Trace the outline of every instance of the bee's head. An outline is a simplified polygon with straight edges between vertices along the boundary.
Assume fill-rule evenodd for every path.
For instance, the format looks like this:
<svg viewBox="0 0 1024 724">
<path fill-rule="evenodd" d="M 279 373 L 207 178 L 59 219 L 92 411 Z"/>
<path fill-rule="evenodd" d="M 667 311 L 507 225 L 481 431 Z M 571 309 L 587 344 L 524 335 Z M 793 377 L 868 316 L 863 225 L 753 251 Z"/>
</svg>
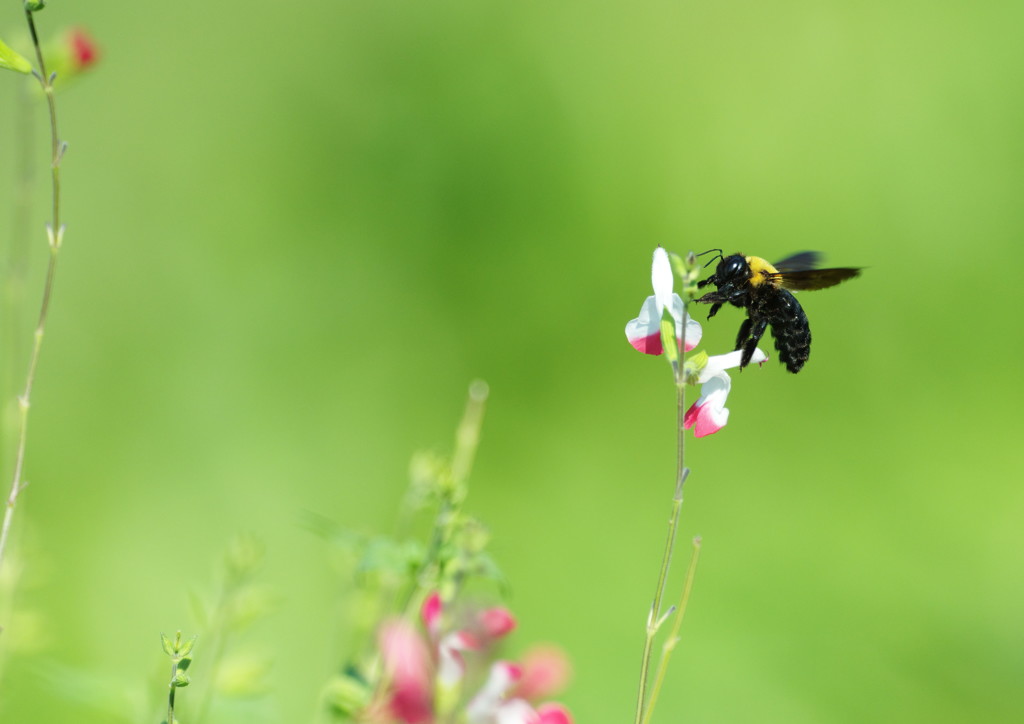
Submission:
<svg viewBox="0 0 1024 724">
<path fill-rule="evenodd" d="M 715 274 L 719 284 L 726 282 L 734 282 L 746 280 L 750 275 L 750 266 L 745 257 L 741 254 L 735 254 L 728 257 L 723 257 L 717 266 Z"/>
</svg>

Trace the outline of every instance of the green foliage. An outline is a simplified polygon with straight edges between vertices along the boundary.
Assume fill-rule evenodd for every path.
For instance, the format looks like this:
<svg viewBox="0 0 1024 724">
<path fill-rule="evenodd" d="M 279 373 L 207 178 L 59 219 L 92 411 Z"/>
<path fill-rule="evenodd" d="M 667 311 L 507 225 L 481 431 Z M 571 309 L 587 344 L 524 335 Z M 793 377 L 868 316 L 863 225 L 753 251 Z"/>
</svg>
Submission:
<svg viewBox="0 0 1024 724">
<path fill-rule="evenodd" d="M 31 73 L 32 69 L 31 63 L 0 40 L 0 68 L 9 69 L 20 73 L 27 74 Z"/>
<path fill-rule="evenodd" d="M 350 582 L 356 589 L 349 594 L 348 621 L 358 624 L 345 648 L 347 656 L 340 668 L 344 673 L 329 679 L 320 695 L 326 713 L 345 721 L 370 703 L 372 692 L 379 689 L 381 672 L 375 634 L 381 623 L 395 617 L 416 618 L 420 605 L 429 594 L 437 592 L 445 603 L 456 601 L 464 587 L 474 579 L 503 583 L 501 572 L 486 551 L 490 536 L 481 522 L 461 509 L 468 494 L 468 477 L 476 452 L 488 388 L 480 381 L 471 384 L 469 399 L 455 436 L 455 448 L 450 457 L 420 451 L 414 455 L 409 467 L 409 482 L 404 505 L 406 518 L 402 528 L 413 528 L 412 518 L 426 514 L 430 522 L 423 541 L 416 538 L 363 535 L 339 525 L 320 515 L 306 515 L 305 525 L 342 550 L 351 563 Z"/>
<path fill-rule="evenodd" d="M 192 662 L 191 653 L 196 637 L 183 641 L 179 630 L 173 640 L 164 634 L 161 634 L 161 642 L 164 652 L 171 659 L 171 674 L 168 686 L 169 691 L 168 698 L 166 724 L 174 724 L 177 720 L 175 716 L 176 689 L 187 687 L 191 682 L 187 672 Z"/>
<path fill-rule="evenodd" d="M 371 703 L 372 690 L 361 676 L 355 674 L 345 673 L 334 677 L 328 681 L 323 690 L 322 700 L 330 715 L 341 720 L 349 720 Z"/>
</svg>

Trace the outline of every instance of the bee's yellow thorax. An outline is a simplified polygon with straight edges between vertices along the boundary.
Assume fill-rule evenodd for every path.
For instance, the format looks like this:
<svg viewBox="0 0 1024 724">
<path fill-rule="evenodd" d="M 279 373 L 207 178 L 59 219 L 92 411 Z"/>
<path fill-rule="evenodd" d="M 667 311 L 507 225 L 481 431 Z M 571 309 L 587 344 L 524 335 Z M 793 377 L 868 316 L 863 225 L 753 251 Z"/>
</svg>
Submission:
<svg viewBox="0 0 1024 724">
<path fill-rule="evenodd" d="M 756 256 L 747 256 L 746 260 L 751 270 L 751 277 L 749 281 L 752 287 L 757 287 L 765 283 L 775 285 L 775 280 L 778 273 L 777 269 L 764 259 Z"/>
</svg>

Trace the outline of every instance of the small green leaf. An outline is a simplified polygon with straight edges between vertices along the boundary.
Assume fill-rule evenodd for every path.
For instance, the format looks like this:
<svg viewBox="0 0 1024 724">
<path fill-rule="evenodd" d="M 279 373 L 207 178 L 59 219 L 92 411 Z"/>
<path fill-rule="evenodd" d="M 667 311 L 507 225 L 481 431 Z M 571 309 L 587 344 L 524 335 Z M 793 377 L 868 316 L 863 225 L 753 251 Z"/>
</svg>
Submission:
<svg viewBox="0 0 1024 724">
<path fill-rule="evenodd" d="M 407 575 L 410 570 L 415 570 L 422 560 L 424 553 L 422 546 L 415 541 L 401 542 L 385 537 L 381 536 L 369 540 L 358 567 L 360 572 L 374 572 L 386 575 L 390 574 L 401 576 Z"/>
<path fill-rule="evenodd" d="M 45 8 L 45 0 L 25 0 L 24 7 L 27 11 L 32 12 L 36 12 L 41 10 Z"/>
<path fill-rule="evenodd" d="M 326 686 L 324 692 L 324 700 L 327 707 L 337 716 L 350 717 L 365 708 L 370 703 L 372 696 L 372 689 L 364 682 L 357 678 L 347 675 L 340 675 L 331 680 Z"/>
<path fill-rule="evenodd" d="M 498 583 L 503 588 L 507 586 L 507 580 L 502 572 L 493 558 L 486 553 L 480 553 L 475 558 L 475 574 L 485 580 L 490 580 Z"/>
<path fill-rule="evenodd" d="M 690 355 L 685 362 L 684 371 L 685 383 L 692 385 L 697 384 L 700 373 L 707 365 L 709 358 L 707 353 L 703 350 Z"/>
<path fill-rule="evenodd" d="M 197 638 L 198 637 L 194 636 L 183 644 L 178 647 L 178 656 L 184 659 L 191 651 L 194 645 Z"/>
<path fill-rule="evenodd" d="M 663 311 L 660 327 L 663 352 L 667 359 L 672 365 L 674 369 L 678 366 L 679 356 L 679 344 L 676 330 L 675 321 L 670 310 L 666 308 Z"/>
<path fill-rule="evenodd" d="M 0 68 L 4 68 L 12 70 L 19 73 L 28 74 L 32 73 L 32 66 L 25 58 L 13 50 L 0 39 Z"/>
<path fill-rule="evenodd" d="M 464 516 L 460 521 L 460 528 L 457 532 L 457 543 L 465 553 L 472 554 L 482 552 L 486 547 L 490 539 L 490 532 L 483 523 L 479 520 L 470 516 Z"/>
<path fill-rule="evenodd" d="M 181 688 L 188 686 L 190 682 L 190 678 L 188 676 L 184 671 L 178 670 L 175 674 L 172 684 L 174 687 Z"/>
<path fill-rule="evenodd" d="M 670 251 L 669 256 L 670 262 L 675 275 L 680 279 L 685 281 L 689 270 L 683 257 Z"/>
<path fill-rule="evenodd" d="M 175 656 L 175 651 L 174 644 L 165 634 L 161 633 L 161 641 L 163 650 L 168 656 L 173 657 Z"/>
</svg>

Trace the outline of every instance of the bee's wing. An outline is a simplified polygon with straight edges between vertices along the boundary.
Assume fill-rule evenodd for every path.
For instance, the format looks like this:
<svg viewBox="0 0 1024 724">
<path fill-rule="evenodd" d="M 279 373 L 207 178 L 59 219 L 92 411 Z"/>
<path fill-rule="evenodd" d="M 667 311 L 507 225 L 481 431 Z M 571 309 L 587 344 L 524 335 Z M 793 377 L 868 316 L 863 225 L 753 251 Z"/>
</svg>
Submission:
<svg viewBox="0 0 1024 724">
<path fill-rule="evenodd" d="M 794 254 L 779 261 L 773 265 L 778 271 L 784 274 L 789 272 L 806 271 L 814 269 L 820 265 L 823 256 L 818 252 L 812 251 L 805 251 Z"/>
<path fill-rule="evenodd" d="M 780 282 L 782 287 L 795 291 L 804 291 L 821 289 L 833 286 L 856 276 L 860 273 L 860 268 L 831 268 L 829 269 L 810 269 L 798 271 L 780 273 Z"/>
</svg>

